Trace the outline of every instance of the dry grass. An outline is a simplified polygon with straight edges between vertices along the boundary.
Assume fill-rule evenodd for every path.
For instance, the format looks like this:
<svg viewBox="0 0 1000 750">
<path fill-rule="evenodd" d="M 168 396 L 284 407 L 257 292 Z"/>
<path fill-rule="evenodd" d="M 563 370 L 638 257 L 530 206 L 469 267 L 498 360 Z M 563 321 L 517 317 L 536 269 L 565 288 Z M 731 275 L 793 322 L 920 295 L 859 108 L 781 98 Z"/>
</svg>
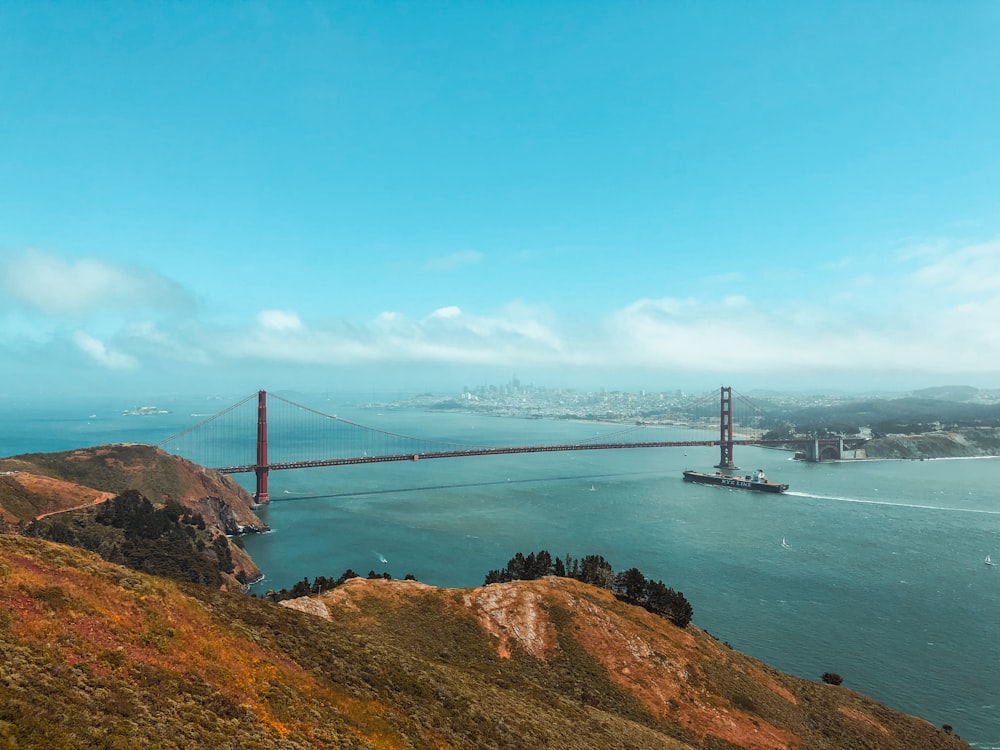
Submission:
<svg viewBox="0 0 1000 750">
<path fill-rule="evenodd" d="M 19 747 L 294 748 L 540 748 L 607 749 L 852 748 L 941 750 L 968 746 L 923 722 L 896 714 L 846 689 L 794 679 L 729 649 L 691 625 L 684 631 L 605 592 L 568 579 L 546 579 L 471 590 L 439 589 L 409 582 L 356 580 L 322 597 L 324 617 L 227 592 L 163 580 L 111 565 L 88 553 L 35 539 L 0 535 L 0 743 Z"/>
</svg>

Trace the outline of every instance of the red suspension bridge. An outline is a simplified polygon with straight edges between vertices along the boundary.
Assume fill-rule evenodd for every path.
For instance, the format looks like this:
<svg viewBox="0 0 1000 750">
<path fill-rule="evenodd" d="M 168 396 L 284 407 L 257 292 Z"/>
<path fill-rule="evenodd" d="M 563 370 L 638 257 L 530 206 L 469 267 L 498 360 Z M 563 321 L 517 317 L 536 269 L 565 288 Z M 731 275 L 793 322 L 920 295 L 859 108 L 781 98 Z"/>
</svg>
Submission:
<svg viewBox="0 0 1000 750">
<path fill-rule="evenodd" d="M 719 469 L 736 469 L 732 453 L 735 445 L 788 445 L 788 440 L 763 440 L 763 411 L 745 398 L 738 416 L 731 387 L 721 387 L 716 408 L 713 393 L 691 403 L 683 410 L 706 424 L 718 414 L 718 438 L 679 440 L 662 440 L 663 425 L 636 424 L 608 434 L 572 443 L 537 445 L 477 445 L 407 436 L 353 422 L 260 390 L 224 410 L 156 444 L 160 447 L 227 474 L 254 472 L 256 476 L 255 502 L 269 503 L 268 480 L 270 471 L 444 458 L 548 452 L 695 446 L 720 447 Z M 821 458 L 818 442 L 814 458 Z"/>
</svg>

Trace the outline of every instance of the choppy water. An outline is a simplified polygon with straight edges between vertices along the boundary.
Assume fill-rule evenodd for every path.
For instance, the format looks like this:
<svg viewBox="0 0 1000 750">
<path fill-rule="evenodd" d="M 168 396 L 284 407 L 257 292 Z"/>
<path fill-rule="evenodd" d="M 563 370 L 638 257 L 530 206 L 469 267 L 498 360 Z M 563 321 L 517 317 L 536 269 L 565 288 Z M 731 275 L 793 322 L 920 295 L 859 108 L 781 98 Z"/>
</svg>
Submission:
<svg viewBox="0 0 1000 750">
<path fill-rule="evenodd" d="M 718 461 L 717 449 L 687 448 L 520 455 L 280 472 L 271 474 L 272 504 L 258 513 L 275 531 L 246 539 L 246 546 L 268 578 L 256 589 L 288 587 L 305 576 L 389 570 L 396 578 L 410 572 L 424 582 L 446 586 L 480 585 L 487 570 L 502 566 L 515 552 L 547 549 L 555 555 L 603 554 L 618 570 L 633 566 L 683 592 L 693 605 L 696 625 L 787 672 L 813 680 L 827 670 L 841 673 L 847 686 L 938 725 L 947 724 L 980 748 L 1000 748 L 1000 568 L 983 565 L 987 554 L 1000 561 L 1000 459 L 805 464 L 788 460 L 786 452 L 737 447 L 736 461 L 747 469 L 764 468 L 772 480 L 790 483 L 791 491 L 781 497 L 686 484 L 679 478 L 682 468 L 707 468 Z M 42 411 L 6 406 L 0 455 L 126 440 L 154 442 L 197 420 L 190 413 L 212 412 L 212 403 L 191 403 L 159 417 L 117 417 L 128 404 L 99 412 L 99 405 L 51 405 Z M 339 415 L 396 432 L 476 443 L 539 443 L 581 439 L 607 428 L 591 424 L 400 411 L 350 411 L 341 407 Z M 252 476 L 237 477 L 251 490 Z"/>
</svg>

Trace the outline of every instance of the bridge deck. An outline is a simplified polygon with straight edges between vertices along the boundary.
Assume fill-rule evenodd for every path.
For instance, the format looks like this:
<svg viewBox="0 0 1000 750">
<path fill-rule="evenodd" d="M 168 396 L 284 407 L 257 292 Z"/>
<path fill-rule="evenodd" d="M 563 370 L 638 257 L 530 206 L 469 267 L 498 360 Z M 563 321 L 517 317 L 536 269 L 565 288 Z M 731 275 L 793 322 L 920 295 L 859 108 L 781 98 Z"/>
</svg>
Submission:
<svg viewBox="0 0 1000 750">
<path fill-rule="evenodd" d="M 368 464 L 401 461 L 414 461 L 441 458 L 453 458 L 494 455 L 595 450 L 678 447 L 716 447 L 720 445 L 720 440 L 699 441 L 665 441 L 626 443 L 599 443 L 493 447 L 416 453 L 407 453 L 377 456 L 367 456 L 272 463 L 263 468 L 254 464 L 237 466 L 219 467 L 215 469 L 225 474 L 250 473 L 262 468 L 270 470 L 282 470 L 345 465 Z M 789 440 L 747 440 L 733 440 L 733 445 L 748 446 L 783 446 L 797 441 Z"/>
</svg>

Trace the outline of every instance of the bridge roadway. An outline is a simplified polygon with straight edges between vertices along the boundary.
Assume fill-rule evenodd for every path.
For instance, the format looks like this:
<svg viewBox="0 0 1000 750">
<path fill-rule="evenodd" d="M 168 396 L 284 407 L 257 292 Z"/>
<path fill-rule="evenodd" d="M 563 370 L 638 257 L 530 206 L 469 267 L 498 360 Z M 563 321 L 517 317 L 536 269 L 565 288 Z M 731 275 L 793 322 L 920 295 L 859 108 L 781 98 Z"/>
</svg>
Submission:
<svg viewBox="0 0 1000 750">
<path fill-rule="evenodd" d="M 692 447 L 718 447 L 721 440 L 700 441 L 667 441 L 628 443 L 590 443 L 529 446 L 489 447 L 447 451 L 370 456 L 270 463 L 265 466 L 253 464 L 216 468 L 223 474 L 251 473 L 259 469 L 278 470 L 405 461 L 414 461 L 439 458 L 450 458 L 512 454 L 641 448 Z M 805 442 L 801 440 L 784 440 L 739 439 L 731 441 L 733 445 L 748 446 L 787 446 L 792 443 Z"/>
</svg>

